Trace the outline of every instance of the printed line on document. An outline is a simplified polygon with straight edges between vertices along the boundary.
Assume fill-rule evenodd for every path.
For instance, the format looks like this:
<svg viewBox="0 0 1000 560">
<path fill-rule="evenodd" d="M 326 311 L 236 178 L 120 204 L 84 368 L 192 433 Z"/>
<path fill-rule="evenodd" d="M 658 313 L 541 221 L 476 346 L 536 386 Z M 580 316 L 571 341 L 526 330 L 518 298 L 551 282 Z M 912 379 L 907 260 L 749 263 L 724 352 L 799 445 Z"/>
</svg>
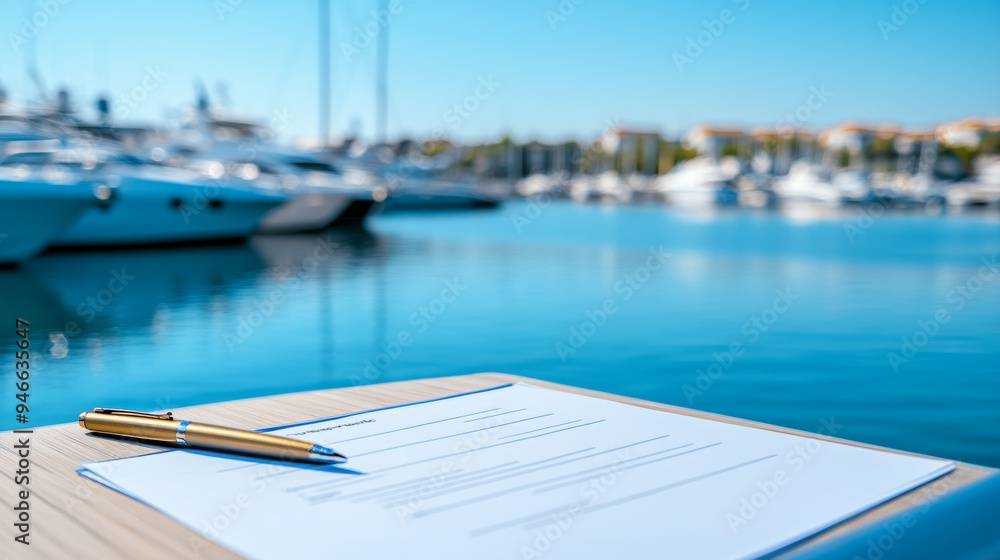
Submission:
<svg viewBox="0 0 1000 560">
<path fill-rule="evenodd" d="M 646 497 L 728 472 L 776 457 L 777 453 L 707 473 L 666 485 L 607 502 L 583 507 L 576 515 L 581 515 L 615 506 Z M 548 517 L 566 512 L 568 506 L 562 506 L 532 515 L 475 530 L 470 533 L 471 536 L 476 537 L 507 528 L 521 526 L 526 530 L 531 530 L 540 519 L 542 525 L 549 523 Z M 580 502 L 574 505 L 586 504 L 586 502 Z"/>
<path fill-rule="evenodd" d="M 353 455 L 353 457 L 360 457 L 383 452 L 441 440 L 456 437 L 486 430 L 494 429 L 505 426 L 542 418 L 554 415 L 554 413 L 548 413 L 542 415 L 518 420 L 498 425 L 480 428 L 460 433 L 447 435 L 420 441 L 406 443 L 391 447 Z"/>
<path fill-rule="evenodd" d="M 515 410 L 502 413 L 495 414 L 491 414 L 478 418 L 474 418 L 462 421 L 465 423 L 471 422 L 479 420 L 483 420 L 489 418 L 493 418 L 526 410 L 526 407 L 521 409 Z"/>
</svg>

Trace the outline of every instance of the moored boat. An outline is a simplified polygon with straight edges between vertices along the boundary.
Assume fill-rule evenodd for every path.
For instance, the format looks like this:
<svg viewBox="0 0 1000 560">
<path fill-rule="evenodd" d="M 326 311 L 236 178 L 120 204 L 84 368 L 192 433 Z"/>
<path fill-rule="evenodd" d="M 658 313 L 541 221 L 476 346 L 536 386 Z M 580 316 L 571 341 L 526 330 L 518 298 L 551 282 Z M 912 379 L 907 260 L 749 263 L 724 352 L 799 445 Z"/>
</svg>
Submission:
<svg viewBox="0 0 1000 560">
<path fill-rule="evenodd" d="M 108 181 L 115 187 L 116 202 L 108 207 L 89 211 L 56 241 L 56 245 L 65 247 L 194 243 L 242 240 L 255 232 L 263 216 L 286 201 L 288 197 L 280 192 L 265 192 L 241 180 L 221 175 L 214 178 L 179 169 L 115 165 L 103 170 Z"/>
<path fill-rule="evenodd" d="M 281 192 L 288 197 L 284 203 L 266 213 L 259 222 L 260 233 L 294 233 L 316 231 L 339 226 L 357 227 L 362 225 L 367 215 L 387 198 L 387 191 L 373 175 L 355 170 L 345 171 L 321 159 L 312 152 L 274 145 L 260 126 L 248 121 L 222 121 L 205 113 L 199 123 L 200 130 L 193 130 L 193 141 L 178 141 L 171 145 L 150 150 L 156 159 L 175 167 L 202 170 L 209 166 L 222 166 L 226 174 L 242 178 L 263 188 Z M 225 138 L 236 137 L 242 140 L 218 139 L 220 133 Z"/>
<path fill-rule="evenodd" d="M 833 185 L 828 175 L 820 167 L 815 164 L 800 161 L 793 164 L 788 174 L 774 179 L 772 183 L 772 189 L 782 205 L 811 205 L 838 206 L 842 200 L 842 195 L 839 189 Z"/>
<path fill-rule="evenodd" d="M 739 173 L 739 163 L 729 157 L 721 161 L 715 161 L 708 158 L 696 158 L 679 164 L 672 170 L 659 178 L 656 183 L 657 188 L 672 206 L 684 208 L 696 208 L 732 204 L 738 202 L 738 191 L 735 180 Z"/>
<path fill-rule="evenodd" d="M 58 237 L 70 228 L 84 214 L 102 202 L 98 195 L 108 198 L 111 192 L 106 187 L 97 192 L 89 185 L 78 183 L 76 176 L 72 174 L 62 174 L 29 169 L 23 166 L 0 167 L 0 265 L 11 265 L 18 264 L 42 252 Z"/>
</svg>

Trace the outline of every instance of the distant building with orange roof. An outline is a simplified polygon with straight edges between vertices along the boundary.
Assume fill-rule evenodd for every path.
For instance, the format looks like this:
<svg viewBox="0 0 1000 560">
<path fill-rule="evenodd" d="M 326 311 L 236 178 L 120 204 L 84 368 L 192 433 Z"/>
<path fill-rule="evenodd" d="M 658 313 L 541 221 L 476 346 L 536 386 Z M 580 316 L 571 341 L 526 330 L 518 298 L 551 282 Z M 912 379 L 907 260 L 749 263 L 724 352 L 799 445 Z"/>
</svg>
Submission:
<svg viewBox="0 0 1000 560">
<path fill-rule="evenodd" d="M 1000 118 L 968 118 L 939 125 L 936 131 L 938 139 L 943 143 L 948 145 L 975 148 L 979 147 L 983 140 L 987 135 L 1000 132 Z"/>
<path fill-rule="evenodd" d="M 845 149 L 853 153 L 863 152 L 876 138 L 895 138 L 899 133 L 898 128 L 893 125 L 867 125 L 855 123 L 846 123 L 823 131 L 819 136 L 820 143 L 832 150 L 838 150 Z"/>
<path fill-rule="evenodd" d="M 602 148 L 607 152 L 615 154 L 620 160 L 622 173 L 630 173 L 639 171 L 649 174 L 656 173 L 659 153 L 660 132 L 652 130 L 626 129 L 618 127 L 610 130 L 603 135 L 601 141 Z"/>
<path fill-rule="evenodd" d="M 787 128 L 783 127 L 778 129 L 764 128 L 756 128 L 751 132 L 751 136 L 754 140 L 761 141 L 772 139 L 785 139 L 796 138 L 808 141 L 815 140 L 819 137 L 819 133 L 809 130 L 793 128 Z"/>
<path fill-rule="evenodd" d="M 703 125 L 699 125 L 692 128 L 685 136 L 684 141 L 689 147 L 693 148 L 703 155 L 713 159 L 718 159 L 726 148 L 738 146 L 749 138 L 745 130 L 735 127 L 726 127 Z"/>
</svg>

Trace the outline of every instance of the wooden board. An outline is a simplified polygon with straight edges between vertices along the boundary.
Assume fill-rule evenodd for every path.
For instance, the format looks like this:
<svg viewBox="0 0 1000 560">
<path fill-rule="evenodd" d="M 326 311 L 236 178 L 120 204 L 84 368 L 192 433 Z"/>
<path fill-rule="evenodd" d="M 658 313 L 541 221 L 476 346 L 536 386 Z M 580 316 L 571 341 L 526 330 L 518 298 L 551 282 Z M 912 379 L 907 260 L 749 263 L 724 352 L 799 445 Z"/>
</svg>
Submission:
<svg viewBox="0 0 1000 560">
<path fill-rule="evenodd" d="M 4 433 L 0 446 L 3 482 L 0 486 L 0 523 L 3 531 L 0 557 L 24 559 L 175 559 L 179 558 L 230 559 L 240 557 L 141 503 L 76 474 L 81 462 L 127 457 L 147 453 L 158 448 L 132 442 L 88 435 L 76 422 L 36 429 L 32 434 Z M 878 447 L 692 410 L 502 374 L 479 374 L 289 394 L 191 407 L 173 411 L 180 418 L 253 429 L 306 421 L 335 415 L 441 397 L 519 381 L 556 389 L 692 416 L 872 448 Z M 955 471 L 845 523 L 799 546 L 806 546 L 873 522 L 900 510 L 940 496 L 991 473 L 994 469 L 959 463 Z M 9 477 L 16 469 L 15 445 L 18 437 L 30 436 L 30 546 L 14 544 L 14 485 Z"/>
</svg>

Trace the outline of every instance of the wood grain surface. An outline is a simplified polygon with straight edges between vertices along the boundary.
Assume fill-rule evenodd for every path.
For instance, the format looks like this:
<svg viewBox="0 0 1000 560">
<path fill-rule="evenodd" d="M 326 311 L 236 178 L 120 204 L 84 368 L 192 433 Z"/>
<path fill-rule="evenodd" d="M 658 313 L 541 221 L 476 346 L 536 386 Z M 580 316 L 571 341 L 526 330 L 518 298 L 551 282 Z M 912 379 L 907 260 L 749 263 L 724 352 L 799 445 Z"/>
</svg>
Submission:
<svg viewBox="0 0 1000 560">
<path fill-rule="evenodd" d="M 161 449 L 139 443 L 90 435 L 75 422 L 35 429 L 31 434 L 4 433 L 0 439 L 0 467 L 4 482 L 0 486 L 0 525 L 4 526 L 0 550 L 4 559 L 215 559 L 241 558 L 149 507 L 77 474 L 82 462 L 134 456 Z M 178 418 L 252 429 L 294 423 L 381 407 L 431 399 L 521 381 L 550 388 L 619 401 L 653 409 L 872 448 L 873 446 L 687 409 L 502 374 L 478 374 L 289 394 L 205 405 L 173 410 Z M 989 474 L 994 469 L 959 463 L 953 472 L 851 520 L 799 546 L 807 546 L 880 519 L 895 512 L 938 497 Z M 30 437 L 30 546 L 14 543 L 14 511 L 16 487 L 11 477 L 16 469 L 17 456 L 13 447 L 19 437 Z"/>
</svg>

